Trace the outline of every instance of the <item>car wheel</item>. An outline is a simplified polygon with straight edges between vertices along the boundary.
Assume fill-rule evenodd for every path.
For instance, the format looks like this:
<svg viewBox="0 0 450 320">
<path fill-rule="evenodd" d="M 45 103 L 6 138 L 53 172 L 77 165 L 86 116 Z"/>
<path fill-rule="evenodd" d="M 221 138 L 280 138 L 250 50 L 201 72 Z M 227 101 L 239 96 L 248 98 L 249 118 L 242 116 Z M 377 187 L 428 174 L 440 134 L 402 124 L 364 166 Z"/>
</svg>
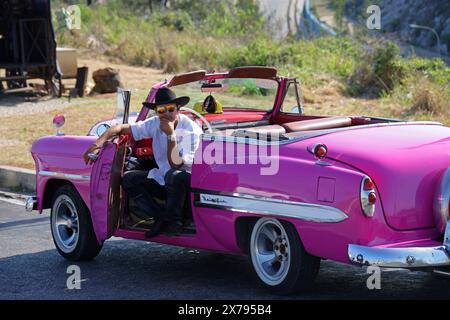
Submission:
<svg viewBox="0 0 450 320">
<path fill-rule="evenodd" d="M 297 292 L 303 292 L 311 287 L 318 273 L 320 265 L 320 259 L 308 254 L 305 250 L 296 229 L 291 224 L 286 222 L 268 218 L 261 218 L 254 225 L 250 236 L 249 247 L 249 254 L 252 266 L 257 278 L 262 285 L 273 293 L 278 294 L 289 294 Z"/>
<path fill-rule="evenodd" d="M 93 259 L 100 252 L 102 245 L 98 243 L 93 228 L 89 211 L 80 195 L 71 185 L 64 185 L 57 190 L 53 198 L 52 204 L 50 221 L 53 240 L 58 251 L 64 258 L 73 261 L 80 261 Z"/>
</svg>

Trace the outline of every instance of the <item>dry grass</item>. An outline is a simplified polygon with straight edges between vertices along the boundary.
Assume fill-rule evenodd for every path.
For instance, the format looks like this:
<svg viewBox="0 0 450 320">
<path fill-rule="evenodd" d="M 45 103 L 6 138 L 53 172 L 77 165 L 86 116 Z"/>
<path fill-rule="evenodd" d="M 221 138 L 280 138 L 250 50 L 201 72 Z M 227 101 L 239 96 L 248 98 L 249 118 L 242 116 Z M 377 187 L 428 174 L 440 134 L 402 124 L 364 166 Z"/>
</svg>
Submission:
<svg viewBox="0 0 450 320">
<path fill-rule="evenodd" d="M 450 109 L 450 96 L 444 92 L 439 92 L 438 88 L 434 87 L 431 83 L 424 83 L 417 90 L 414 96 L 413 100 L 413 104 L 410 110 L 414 113 L 427 113 L 431 115 L 438 115 L 447 112 L 447 115 Z"/>
<path fill-rule="evenodd" d="M 3 150 L 0 154 L 0 165 L 8 165 L 27 168 L 34 168 L 34 163 L 30 153 L 30 149 L 33 141 L 42 136 L 54 134 L 55 130 L 52 124 L 52 120 L 55 114 L 65 114 L 66 123 L 62 131 L 67 134 L 74 135 L 86 135 L 91 127 L 97 122 L 114 116 L 116 105 L 116 94 L 106 94 L 98 96 L 72 100 L 68 105 L 67 98 L 55 99 L 42 99 L 33 104 L 33 113 L 29 114 L 26 110 L 31 106 L 15 96 L 10 99 L 6 97 L 0 100 L 0 146 Z M 131 111 L 139 111 L 142 103 L 146 98 L 149 89 L 152 85 L 169 77 L 169 76 L 156 69 L 140 67 L 135 67 L 114 63 L 102 58 L 88 59 L 84 58 L 78 60 L 80 66 L 88 66 L 90 75 L 94 71 L 108 66 L 119 69 L 125 87 L 133 89 L 131 105 Z M 48 108 L 48 104 L 57 105 L 57 108 Z M 5 106 L 12 101 L 18 105 Z"/>
<path fill-rule="evenodd" d="M 55 129 L 52 124 L 52 120 L 55 114 L 59 113 L 64 115 L 66 119 L 66 123 L 62 130 L 64 133 L 72 135 L 86 135 L 91 127 L 98 121 L 113 117 L 115 112 L 116 98 L 114 94 L 95 98 L 90 98 L 80 99 L 69 106 L 55 111 L 49 111 L 37 114 L 23 115 L 18 115 L 1 118 L 0 135 L 0 145 L 2 148 L 0 155 L 0 164 L 28 168 L 34 168 L 34 163 L 29 151 L 33 142 L 38 138 L 47 135 L 51 135 L 55 133 Z M 139 111 L 141 104 L 147 93 L 143 91 L 135 92 L 132 102 L 132 111 Z M 61 148 L 66 147 L 62 145 Z"/>
</svg>

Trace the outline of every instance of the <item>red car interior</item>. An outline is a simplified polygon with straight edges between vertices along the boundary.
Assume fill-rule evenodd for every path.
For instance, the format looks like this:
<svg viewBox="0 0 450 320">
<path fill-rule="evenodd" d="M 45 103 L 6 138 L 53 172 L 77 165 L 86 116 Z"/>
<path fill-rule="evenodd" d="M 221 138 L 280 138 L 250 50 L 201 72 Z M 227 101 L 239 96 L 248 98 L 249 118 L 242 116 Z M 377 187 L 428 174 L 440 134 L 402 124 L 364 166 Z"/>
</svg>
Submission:
<svg viewBox="0 0 450 320">
<path fill-rule="evenodd" d="M 243 127 L 246 132 L 268 133 L 287 134 L 292 138 L 299 136 L 305 135 L 305 133 L 321 130 L 347 127 L 351 126 L 368 124 L 377 122 L 377 120 L 361 117 L 344 117 L 338 116 L 324 117 L 297 115 L 290 115 L 304 120 L 293 121 L 277 124 L 272 124 Z M 210 122 L 213 127 L 219 125 L 229 125 L 241 123 L 251 123 L 265 120 L 269 123 L 268 116 L 265 112 L 254 110 L 238 110 L 232 109 L 221 114 L 205 114 L 204 117 Z M 136 142 L 133 155 L 137 157 L 148 157 L 153 155 L 151 144 L 151 139 Z"/>
</svg>

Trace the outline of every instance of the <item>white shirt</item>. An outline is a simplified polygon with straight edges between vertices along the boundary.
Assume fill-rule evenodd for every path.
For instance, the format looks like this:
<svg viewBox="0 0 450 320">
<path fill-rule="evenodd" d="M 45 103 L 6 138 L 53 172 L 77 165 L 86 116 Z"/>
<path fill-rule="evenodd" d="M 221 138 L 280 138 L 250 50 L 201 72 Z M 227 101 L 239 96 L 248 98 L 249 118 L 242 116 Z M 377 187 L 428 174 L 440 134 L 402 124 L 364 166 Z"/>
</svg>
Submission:
<svg viewBox="0 0 450 320">
<path fill-rule="evenodd" d="M 148 178 L 152 178 L 157 181 L 160 185 L 165 186 L 164 176 L 171 168 L 167 158 L 167 150 L 168 140 L 167 136 L 160 128 L 160 122 L 159 117 L 155 116 L 144 120 L 131 124 L 131 129 L 134 140 L 137 141 L 144 139 L 153 139 L 152 146 L 155 159 L 158 167 L 149 171 Z M 203 132 L 201 128 L 193 121 L 185 115 L 179 114 L 178 122 L 175 131 L 180 156 L 183 161 L 183 166 L 179 169 L 191 172 L 192 164 L 194 159 L 194 155 L 200 143 L 200 137 Z"/>
</svg>

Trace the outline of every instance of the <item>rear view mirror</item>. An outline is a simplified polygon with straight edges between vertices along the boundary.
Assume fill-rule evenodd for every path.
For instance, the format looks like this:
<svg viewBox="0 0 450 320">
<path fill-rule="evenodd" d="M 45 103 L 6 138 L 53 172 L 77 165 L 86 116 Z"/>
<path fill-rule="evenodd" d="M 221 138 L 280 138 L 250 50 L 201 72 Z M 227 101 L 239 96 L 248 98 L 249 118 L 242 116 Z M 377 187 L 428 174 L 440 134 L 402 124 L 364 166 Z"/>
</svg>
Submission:
<svg viewBox="0 0 450 320">
<path fill-rule="evenodd" d="M 201 88 L 201 92 L 211 93 L 216 92 L 220 92 L 226 89 L 226 86 L 224 86 L 220 83 L 213 83 L 209 84 L 205 83 L 206 84 L 202 84 Z"/>
</svg>

